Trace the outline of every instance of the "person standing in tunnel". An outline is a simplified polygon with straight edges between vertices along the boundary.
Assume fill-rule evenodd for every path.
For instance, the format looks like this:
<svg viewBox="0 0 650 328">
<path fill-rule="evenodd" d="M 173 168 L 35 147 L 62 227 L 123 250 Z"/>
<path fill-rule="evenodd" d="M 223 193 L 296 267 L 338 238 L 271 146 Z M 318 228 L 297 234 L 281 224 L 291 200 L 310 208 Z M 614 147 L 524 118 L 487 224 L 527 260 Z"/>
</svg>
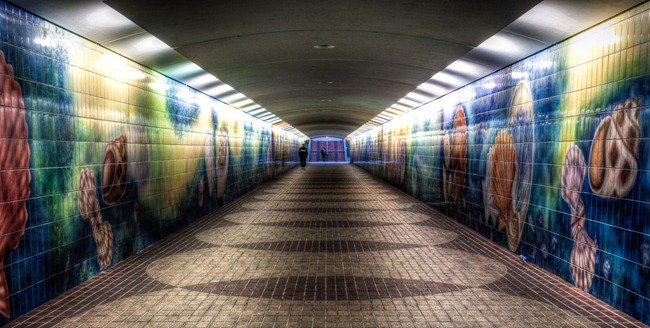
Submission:
<svg viewBox="0 0 650 328">
<path fill-rule="evenodd" d="M 298 154 L 299 154 L 300 160 L 300 164 L 303 169 L 306 165 L 306 161 L 308 154 L 308 152 L 304 145 L 304 143 L 299 150 Z"/>
</svg>

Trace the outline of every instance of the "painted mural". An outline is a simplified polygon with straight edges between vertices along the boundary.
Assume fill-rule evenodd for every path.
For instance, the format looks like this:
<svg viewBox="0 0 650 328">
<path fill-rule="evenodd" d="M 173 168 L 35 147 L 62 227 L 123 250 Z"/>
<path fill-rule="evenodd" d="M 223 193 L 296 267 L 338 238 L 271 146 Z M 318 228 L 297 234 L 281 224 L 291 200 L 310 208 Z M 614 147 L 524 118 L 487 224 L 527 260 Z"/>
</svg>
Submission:
<svg viewBox="0 0 650 328">
<path fill-rule="evenodd" d="M 650 5 L 644 4 L 578 35 L 460 89 L 356 138 L 351 141 L 351 158 L 354 163 L 392 183 L 500 244 L 572 283 L 578 288 L 595 296 L 645 322 L 650 323 L 650 113 L 650 62 L 649 50 Z M 405 174 L 398 173 L 404 166 Z"/>
<path fill-rule="evenodd" d="M 291 168 L 298 164 L 297 151 L 303 140 L 231 108 L 226 105 L 7 4 L 0 2 L 0 261 L 0 326 L 86 280 Z"/>
</svg>

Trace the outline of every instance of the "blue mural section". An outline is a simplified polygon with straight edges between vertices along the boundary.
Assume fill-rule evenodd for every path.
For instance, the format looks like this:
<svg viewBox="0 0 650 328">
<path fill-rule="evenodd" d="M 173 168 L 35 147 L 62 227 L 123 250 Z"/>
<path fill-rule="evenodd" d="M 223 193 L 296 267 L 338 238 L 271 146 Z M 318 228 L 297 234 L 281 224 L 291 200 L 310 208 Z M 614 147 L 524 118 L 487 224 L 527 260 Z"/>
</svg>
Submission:
<svg viewBox="0 0 650 328">
<path fill-rule="evenodd" d="M 295 166 L 298 162 L 297 151 L 304 140 L 240 112 L 220 102 L 50 24 L 7 3 L 0 2 L 0 93 L 0 214 L 0 324 L 6 323 L 151 245 L 162 238 L 208 214 L 256 187 Z"/>
<path fill-rule="evenodd" d="M 351 157 L 354 163 L 392 183 L 512 251 L 527 257 L 533 262 L 589 293 L 645 322 L 650 324 L 650 200 L 649 196 L 650 140 L 650 74 L 648 48 L 650 21 L 650 5 L 645 4 L 436 100 L 352 140 Z"/>
</svg>

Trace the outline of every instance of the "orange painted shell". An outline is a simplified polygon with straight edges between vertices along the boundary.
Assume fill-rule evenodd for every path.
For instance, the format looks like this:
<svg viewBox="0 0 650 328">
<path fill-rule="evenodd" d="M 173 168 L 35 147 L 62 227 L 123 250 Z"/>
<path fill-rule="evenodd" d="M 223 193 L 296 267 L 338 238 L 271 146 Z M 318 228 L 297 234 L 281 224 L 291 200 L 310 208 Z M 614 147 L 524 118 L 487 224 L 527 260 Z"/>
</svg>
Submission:
<svg viewBox="0 0 650 328">
<path fill-rule="evenodd" d="M 461 193 L 464 188 L 467 169 L 467 142 L 465 113 L 462 107 L 458 107 L 455 113 L 453 124 L 452 149 L 451 159 L 453 172 L 453 180 L 452 195 L 457 206 L 460 203 Z"/>
<path fill-rule="evenodd" d="M 505 131 L 500 131 L 497 136 L 494 144 L 492 148 L 492 175 L 491 179 L 493 203 L 499 211 L 498 224 L 499 230 L 504 229 L 513 216 L 512 187 L 516 171 L 515 158 L 515 149 L 513 145 L 512 138 L 509 133 Z"/>
</svg>

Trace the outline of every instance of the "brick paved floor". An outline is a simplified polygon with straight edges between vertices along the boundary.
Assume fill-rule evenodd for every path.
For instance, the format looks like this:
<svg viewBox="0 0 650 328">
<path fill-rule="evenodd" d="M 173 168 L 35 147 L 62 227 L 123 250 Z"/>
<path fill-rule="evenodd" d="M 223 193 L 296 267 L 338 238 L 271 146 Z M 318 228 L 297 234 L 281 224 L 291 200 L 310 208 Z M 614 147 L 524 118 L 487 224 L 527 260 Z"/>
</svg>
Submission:
<svg viewBox="0 0 650 328">
<path fill-rule="evenodd" d="M 518 257 L 353 165 L 313 165 L 295 169 L 137 255 L 116 265 L 100 275 L 14 321 L 11 326 L 58 327 L 507 327 L 634 327 L 642 324 L 534 265 L 521 262 Z"/>
</svg>

